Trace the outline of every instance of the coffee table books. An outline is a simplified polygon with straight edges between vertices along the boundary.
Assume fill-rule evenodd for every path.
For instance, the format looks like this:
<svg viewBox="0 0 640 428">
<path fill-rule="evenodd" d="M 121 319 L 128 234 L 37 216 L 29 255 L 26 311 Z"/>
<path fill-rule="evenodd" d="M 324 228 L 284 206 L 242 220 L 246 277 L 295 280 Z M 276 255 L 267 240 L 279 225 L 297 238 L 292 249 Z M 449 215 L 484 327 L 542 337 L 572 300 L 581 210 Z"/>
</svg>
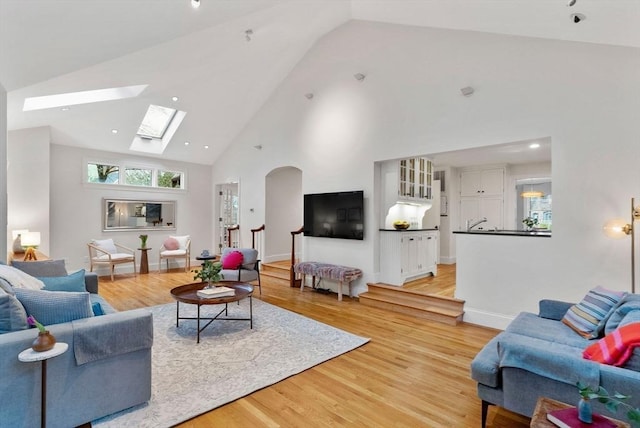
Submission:
<svg viewBox="0 0 640 428">
<path fill-rule="evenodd" d="M 235 295 L 235 289 L 229 287 L 221 286 L 222 287 L 217 287 L 199 290 L 197 291 L 197 295 L 202 298 L 215 298 L 233 296 Z"/>
<path fill-rule="evenodd" d="M 559 427 L 564 428 L 616 428 L 618 425 L 603 416 L 593 413 L 593 423 L 585 423 L 579 420 L 577 409 L 574 407 L 552 411 L 547 414 L 547 419 Z"/>
</svg>

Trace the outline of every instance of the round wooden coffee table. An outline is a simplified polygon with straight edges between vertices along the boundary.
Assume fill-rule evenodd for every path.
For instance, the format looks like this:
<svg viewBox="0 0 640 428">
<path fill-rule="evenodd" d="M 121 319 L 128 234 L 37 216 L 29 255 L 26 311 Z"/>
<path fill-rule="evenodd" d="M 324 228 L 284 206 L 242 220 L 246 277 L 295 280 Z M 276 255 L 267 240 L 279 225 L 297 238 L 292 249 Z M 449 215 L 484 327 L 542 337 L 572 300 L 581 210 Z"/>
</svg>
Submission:
<svg viewBox="0 0 640 428">
<path fill-rule="evenodd" d="M 183 285 L 173 288 L 170 292 L 177 304 L 176 313 L 176 326 L 179 327 L 179 320 L 197 320 L 197 344 L 200 340 L 200 333 L 215 320 L 249 321 L 252 330 L 252 301 L 253 285 L 240 282 L 224 282 L 222 286 L 233 288 L 236 293 L 232 296 L 228 296 L 213 298 L 203 298 L 198 296 L 197 291 L 202 289 L 208 284 L 201 282 Z M 228 303 L 237 302 L 245 298 L 249 298 L 249 318 L 229 318 L 227 310 L 228 308 Z M 224 303 L 224 308 L 216 315 L 212 317 L 200 317 L 200 307 L 203 305 L 218 305 Z M 197 305 L 197 317 L 180 317 L 179 312 L 180 302 L 188 304 L 193 304 Z M 208 321 L 204 326 L 200 327 L 200 321 Z"/>
</svg>

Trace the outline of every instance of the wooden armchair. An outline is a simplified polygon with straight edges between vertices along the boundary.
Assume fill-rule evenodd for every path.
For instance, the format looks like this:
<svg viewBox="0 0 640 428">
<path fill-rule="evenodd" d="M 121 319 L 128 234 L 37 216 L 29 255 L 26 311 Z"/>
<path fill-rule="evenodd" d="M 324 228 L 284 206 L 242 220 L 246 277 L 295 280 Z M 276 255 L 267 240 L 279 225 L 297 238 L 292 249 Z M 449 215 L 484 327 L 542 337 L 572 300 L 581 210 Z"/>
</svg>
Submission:
<svg viewBox="0 0 640 428">
<path fill-rule="evenodd" d="M 167 272 L 169 269 L 169 259 L 185 259 L 185 272 L 189 272 L 190 268 L 190 248 L 191 242 L 189 234 L 182 236 L 171 236 L 165 240 L 159 251 L 159 259 L 158 272 L 161 272 L 162 260 L 166 260 L 167 266 Z"/>
<path fill-rule="evenodd" d="M 136 273 L 136 268 L 135 251 L 132 249 L 116 243 L 111 239 L 107 239 L 103 240 L 93 240 L 88 244 L 90 267 L 90 271 L 93 272 L 94 266 L 110 266 L 111 280 L 114 281 L 114 274 L 115 266 L 120 264 L 129 263 L 133 263 L 133 272 Z"/>
</svg>

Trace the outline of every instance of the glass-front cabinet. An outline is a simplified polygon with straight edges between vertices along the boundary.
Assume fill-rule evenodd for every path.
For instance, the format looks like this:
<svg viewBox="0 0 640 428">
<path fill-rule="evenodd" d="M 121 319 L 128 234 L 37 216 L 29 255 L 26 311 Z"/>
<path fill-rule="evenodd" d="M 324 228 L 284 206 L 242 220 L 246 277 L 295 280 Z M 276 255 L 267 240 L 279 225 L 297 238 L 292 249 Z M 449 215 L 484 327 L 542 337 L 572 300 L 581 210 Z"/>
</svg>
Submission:
<svg viewBox="0 0 640 428">
<path fill-rule="evenodd" d="M 400 199 L 411 200 L 432 200 L 432 184 L 433 166 L 431 160 L 423 157 L 415 158 L 403 159 L 399 161 L 399 172 L 398 195 Z"/>
</svg>

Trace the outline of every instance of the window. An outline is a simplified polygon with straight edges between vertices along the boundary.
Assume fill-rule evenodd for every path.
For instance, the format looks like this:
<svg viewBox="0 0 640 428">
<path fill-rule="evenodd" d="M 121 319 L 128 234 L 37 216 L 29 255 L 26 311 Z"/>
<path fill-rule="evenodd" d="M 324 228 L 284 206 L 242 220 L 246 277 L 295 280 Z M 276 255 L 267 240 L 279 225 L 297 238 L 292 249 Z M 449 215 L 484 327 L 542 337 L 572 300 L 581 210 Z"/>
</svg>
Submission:
<svg viewBox="0 0 640 428">
<path fill-rule="evenodd" d="M 150 138 L 162 139 L 165 133 L 176 113 L 176 110 L 171 108 L 154 105 L 150 105 L 144 117 L 137 132 L 137 135 L 143 138 L 152 139 Z"/>
<path fill-rule="evenodd" d="M 182 188 L 182 173 L 179 172 L 158 170 L 157 186 L 163 188 Z"/>
<path fill-rule="evenodd" d="M 114 165 L 101 164 L 95 163 L 87 163 L 87 172 L 88 182 L 93 183 L 106 183 L 110 184 L 114 183 L 118 183 L 119 179 L 119 167 Z"/>
<path fill-rule="evenodd" d="M 132 168 L 127 167 L 125 170 L 125 184 L 129 185 L 144 186 L 152 186 L 152 169 Z"/>
</svg>

